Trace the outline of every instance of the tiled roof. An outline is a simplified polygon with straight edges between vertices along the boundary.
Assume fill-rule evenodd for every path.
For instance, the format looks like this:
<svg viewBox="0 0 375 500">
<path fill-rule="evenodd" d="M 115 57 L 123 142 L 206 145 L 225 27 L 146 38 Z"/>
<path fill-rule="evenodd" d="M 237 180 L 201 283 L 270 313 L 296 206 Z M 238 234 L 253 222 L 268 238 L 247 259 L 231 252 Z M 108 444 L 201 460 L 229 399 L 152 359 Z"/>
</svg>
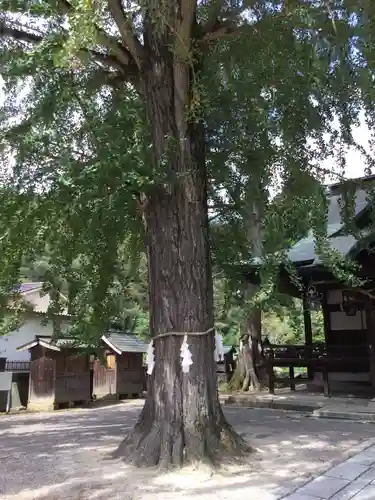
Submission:
<svg viewBox="0 0 375 500">
<path fill-rule="evenodd" d="M 66 338 L 58 338 L 54 340 L 50 337 L 46 337 L 38 336 L 38 338 L 50 344 L 60 348 L 63 347 L 70 347 L 70 346 L 78 348 L 87 348 L 89 344 L 84 344 L 78 340 L 80 339 L 64 337 Z"/>
<path fill-rule="evenodd" d="M 41 345 L 49 349 L 57 351 L 61 351 L 61 348 L 68 347 L 84 349 L 89 345 L 80 343 L 79 340 L 72 338 L 64 338 L 54 339 L 50 336 L 39 335 L 35 335 L 35 338 L 31 341 L 27 343 L 17 347 L 17 351 L 23 351 L 28 350 L 38 345 Z"/>
<path fill-rule="evenodd" d="M 122 352 L 126 352 L 143 353 L 147 352 L 148 345 L 142 341 L 137 337 L 134 334 L 116 331 L 109 331 L 102 337 L 105 342 L 114 346 L 118 351 Z"/>
<path fill-rule="evenodd" d="M 142 353 L 147 352 L 148 345 L 140 340 L 140 339 L 133 334 L 118 331 L 114 332 L 111 331 L 102 336 L 102 340 L 120 354 L 126 352 Z M 36 335 L 34 339 L 26 344 L 18 347 L 17 350 L 27 350 L 37 345 L 43 345 L 53 350 L 59 350 L 65 347 L 70 347 L 84 349 L 89 347 L 89 345 L 81 343 L 78 338 L 67 337 L 54 339 L 50 336 Z"/>
<path fill-rule="evenodd" d="M 16 289 L 17 292 L 21 293 L 25 293 L 42 288 L 43 283 L 39 282 L 36 282 L 32 283 L 23 283 L 19 285 Z"/>
<path fill-rule="evenodd" d="M 353 235 L 343 235 L 338 233 L 344 228 L 344 224 L 341 218 L 341 195 L 337 194 L 331 194 L 329 200 L 329 204 L 327 222 L 327 234 L 331 248 L 338 251 L 343 257 L 347 256 L 356 245 L 358 241 Z M 316 253 L 314 238 L 312 232 L 309 235 L 296 243 L 288 252 L 288 256 L 291 261 L 296 263 L 301 262 L 309 262 L 310 265 L 320 264 L 320 260 Z M 357 217 L 365 210 L 368 204 L 367 198 L 367 194 L 363 189 L 358 189 L 356 193 L 354 216 Z"/>
<path fill-rule="evenodd" d="M 320 258 L 316 253 L 314 237 L 311 235 L 296 243 L 288 252 L 288 256 L 291 261 L 295 263 L 307 263 L 310 265 L 320 264 Z M 338 236 L 330 237 L 329 241 L 331 249 L 336 250 L 344 257 L 349 255 L 358 242 L 354 236 L 350 235 Z"/>
<path fill-rule="evenodd" d="M 334 233 L 330 232 L 336 228 L 336 227 L 340 228 L 344 225 L 341 219 L 341 213 L 342 195 L 332 192 L 329 197 L 328 220 L 328 231 L 329 235 Z M 366 191 L 362 189 L 357 189 L 355 198 L 354 217 L 357 217 L 366 208 L 368 204 L 367 195 Z"/>
</svg>

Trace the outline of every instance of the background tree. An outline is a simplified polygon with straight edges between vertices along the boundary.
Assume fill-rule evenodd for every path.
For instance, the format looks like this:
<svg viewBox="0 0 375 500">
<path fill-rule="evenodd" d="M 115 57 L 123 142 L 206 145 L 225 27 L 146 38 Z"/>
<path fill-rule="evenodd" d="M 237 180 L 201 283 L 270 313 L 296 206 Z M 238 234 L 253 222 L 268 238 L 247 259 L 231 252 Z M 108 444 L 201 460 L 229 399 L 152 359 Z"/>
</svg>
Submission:
<svg viewBox="0 0 375 500">
<path fill-rule="evenodd" d="M 215 186 L 221 187 L 214 195 L 214 205 L 219 212 L 221 226 L 227 225 L 227 232 L 223 227 L 213 233 L 218 238 L 218 244 L 214 244 L 216 261 L 231 274 L 228 262 L 238 263 L 261 258 L 267 263 L 263 270 L 263 290 L 245 280 L 239 285 L 237 276 L 232 282 L 235 290 L 241 289 L 245 309 L 248 313 L 243 319 L 242 339 L 244 346 L 238 367 L 237 385 L 246 390 L 250 387 L 258 389 L 264 380 L 260 347 L 261 335 L 261 308 L 267 308 L 266 302 L 278 296 L 272 285 L 278 265 L 286 258 L 287 249 L 316 225 L 316 213 L 321 213 L 321 220 L 325 221 L 326 201 L 324 197 L 322 184 L 328 173 L 336 180 L 343 177 L 344 158 L 343 151 L 354 143 L 350 128 L 361 106 L 360 64 L 351 52 L 356 50 L 351 39 L 342 43 L 326 34 L 319 40 L 312 41 L 297 22 L 295 29 L 300 35 L 295 37 L 290 34 L 294 9 L 280 3 L 280 9 L 288 11 L 288 16 L 264 16 L 259 4 L 254 9 L 254 16 L 258 16 L 263 38 L 250 46 L 257 49 L 257 57 L 244 61 L 241 55 L 249 46 L 245 37 L 227 41 L 216 50 L 217 64 L 211 66 L 207 78 L 216 86 L 208 116 L 211 149 L 208 157 Z M 332 29 L 336 34 L 345 28 L 345 10 L 331 14 Z M 331 155 L 338 165 L 331 173 L 320 168 L 320 162 Z M 341 57 L 355 78 L 343 78 L 339 63 Z M 228 234 L 228 243 L 236 239 L 235 251 L 229 250 L 223 234 Z M 353 100 L 349 108 L 345 103 L 345 97 L 350 95 Z M 320 4 L 322 18 L 330 19 Z M 335 24 L 336 16 L 340 16 L 340 28 Z M 329 51 L 338 65 L 333 67 Z M 308 2 L 302 8 L 311 13 Z M 278 251 L 276 261 L 269 257 Z M 336 140 L 340 145 L 339 149 L 333 148 Z M 337 3 L 337 7 L 349 4 Z"/>
</svg>

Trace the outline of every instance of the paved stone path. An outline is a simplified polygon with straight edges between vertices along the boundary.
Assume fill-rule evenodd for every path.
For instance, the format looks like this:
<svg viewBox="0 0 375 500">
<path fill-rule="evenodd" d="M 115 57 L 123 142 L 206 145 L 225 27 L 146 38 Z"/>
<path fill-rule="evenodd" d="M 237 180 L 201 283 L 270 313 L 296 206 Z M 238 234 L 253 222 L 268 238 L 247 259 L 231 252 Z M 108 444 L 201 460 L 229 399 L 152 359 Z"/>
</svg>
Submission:
<svg viewBox="0 0 375 500">
<path fill-rule="evenodd" d="M 370 446 L 342 463 L 333 467 L 323 474 L 306 484 L 290 495 L 282 498 L 288 500 L 375 500 L 375 444 Z"/>
</svg>

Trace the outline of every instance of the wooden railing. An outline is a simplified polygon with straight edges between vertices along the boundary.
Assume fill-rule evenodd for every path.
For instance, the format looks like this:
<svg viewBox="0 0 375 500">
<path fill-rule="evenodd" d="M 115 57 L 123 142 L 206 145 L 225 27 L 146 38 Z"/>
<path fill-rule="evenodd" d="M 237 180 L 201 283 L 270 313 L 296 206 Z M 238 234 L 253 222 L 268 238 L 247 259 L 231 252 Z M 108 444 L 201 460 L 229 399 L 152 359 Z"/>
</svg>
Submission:
<svg viewBox="0 0 375 500">
<path fill-rule="evenodd" d="M 366 345 L 334 346 L 321 343 L 320 344 L 304 345 L 269 345 L 264 347 L 264 352 L 267 360 L 269 381 L 269 390 L 273 395 L 275 388 L 275 382 L 281 379 L 276 377 L 274 368 L 289 368 L 289 377 L 283 377 L 282 381 L 288 381 L 292 391 L 296 390 L 295 371 L 295 367 L 311 368 L 313 372 L 321 372 L 323 376 L 323 384 L 325 397 L 331 394 L 329 382 L 329 372 L 340 371 L 350 371 L 350 369 L 359 369 L 363 368 L 365 371 L 369 369 L 369 347 Z"/>
</svg>

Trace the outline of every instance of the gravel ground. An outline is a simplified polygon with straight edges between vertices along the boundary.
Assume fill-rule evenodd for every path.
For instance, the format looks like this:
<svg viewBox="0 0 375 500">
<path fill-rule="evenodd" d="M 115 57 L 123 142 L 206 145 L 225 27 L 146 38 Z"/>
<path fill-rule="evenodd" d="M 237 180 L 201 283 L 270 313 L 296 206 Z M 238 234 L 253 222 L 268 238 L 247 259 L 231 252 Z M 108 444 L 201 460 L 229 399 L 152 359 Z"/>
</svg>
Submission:
<svg viewBox="0 0 375 500">
<path fill-rule="evenodd" d="M 197 498 L 203 500 L 238 500 L 238 495 L 245 495 L 247 500 L 277 500 L 307 480 L 361 449 L 374 437 L 374 425 L 331 420 L 317 420 L 301 414 L 271 410 L 248 409 L 231 407 L 226 409 L 227 417 L 240 433 L 244 435 L 258 451 L 250 457 L 248 466 L 240 468 L 228 468 L 213 476 L 204 471 L 187 471 L 165 474 L 133 468 L 109 458 L 109 454 L 121 440 L 125 430 L 133 426 L 141 407 L 142 402 L 129 402 L 111 407 L 40 414 L 27 414 L 11 416 L 0 416 L 0 499 L 5 500 L 105 500 L 176 500 Z"/>
</svg>

